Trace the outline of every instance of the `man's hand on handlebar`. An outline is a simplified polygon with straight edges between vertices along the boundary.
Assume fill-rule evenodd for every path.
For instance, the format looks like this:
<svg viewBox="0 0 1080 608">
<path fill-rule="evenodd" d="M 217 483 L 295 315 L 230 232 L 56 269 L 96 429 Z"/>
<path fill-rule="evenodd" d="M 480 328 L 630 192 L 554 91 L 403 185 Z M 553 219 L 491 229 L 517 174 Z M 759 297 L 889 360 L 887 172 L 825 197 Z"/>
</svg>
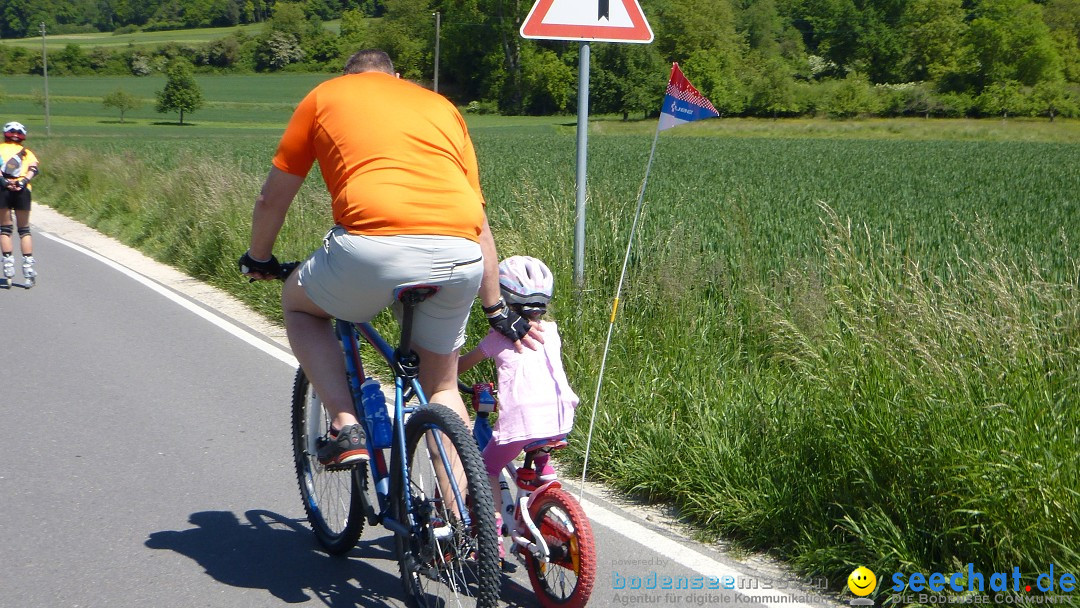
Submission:
<svg viewBox="0 0 1080 608">
<path fill-rule="evenodd" d="M 271 280 L 281 278 L 282 270 L 282 266 L 273 254 L 268 260 L 258 260 L 252 257 L 249 252 L 245 252 L 238 260 L 239 269 L 242 274 L 248 277 L 251 282 L 258 280 Z"/>
</svg>

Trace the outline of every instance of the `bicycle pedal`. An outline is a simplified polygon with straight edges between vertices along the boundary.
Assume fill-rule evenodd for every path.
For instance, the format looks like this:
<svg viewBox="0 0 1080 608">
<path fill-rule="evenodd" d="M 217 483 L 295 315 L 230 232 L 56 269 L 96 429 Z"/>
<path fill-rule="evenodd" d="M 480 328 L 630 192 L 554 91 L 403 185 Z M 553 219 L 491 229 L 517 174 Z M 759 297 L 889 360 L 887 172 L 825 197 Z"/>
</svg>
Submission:
<svg viewBox="0 0 1080 608">
<path fill-rule="evenodd" d="M 324 465 L 325 470 L 333 472 L 348 471 L 354 470 L 367 464 L 367 460 L 353 460 L 353 461 L 342 463 L 336 463 Z"/>
</svg>

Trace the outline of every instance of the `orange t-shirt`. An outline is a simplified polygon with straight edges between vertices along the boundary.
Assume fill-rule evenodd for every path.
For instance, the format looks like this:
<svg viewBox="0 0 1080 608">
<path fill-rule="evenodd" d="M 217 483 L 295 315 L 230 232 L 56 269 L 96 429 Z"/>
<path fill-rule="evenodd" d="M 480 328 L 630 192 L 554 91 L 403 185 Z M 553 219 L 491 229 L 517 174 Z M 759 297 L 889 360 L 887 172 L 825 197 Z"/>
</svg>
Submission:
<svg viewBox="0 0 1080 608">
<path fill-rule="evenodd" d="M 483 200 L 479 182 L 475 152 L 462 116 L 447 99 L 419 86 L 381 72 L 367 72 L 336 77 L 317 86 L 298 105 L 279 144 L 272 164 L 288 174 L 305 176 L 316 159 L 331 196 L 334 221 L 351 233 L 370 235 L 428 235 L 455 236 L 477 241 L 484 221 Z"/>
</svg>

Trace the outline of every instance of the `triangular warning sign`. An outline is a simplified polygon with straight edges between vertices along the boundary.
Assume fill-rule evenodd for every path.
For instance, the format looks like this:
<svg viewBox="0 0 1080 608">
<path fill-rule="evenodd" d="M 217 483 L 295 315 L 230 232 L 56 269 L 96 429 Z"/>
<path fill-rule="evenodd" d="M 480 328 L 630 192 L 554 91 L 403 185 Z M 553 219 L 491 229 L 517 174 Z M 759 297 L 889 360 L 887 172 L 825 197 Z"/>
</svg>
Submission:
<svg viewBox="0 0 1080 608">
<path fill-rule="evenodd" d="M 520 29 L 521 37 L 536 39 L 571 40 L 640 43 L 647 43 L 653 41 L 653 33 L 645 18 L 637 0 L 537 0 Z"/>
</svg>

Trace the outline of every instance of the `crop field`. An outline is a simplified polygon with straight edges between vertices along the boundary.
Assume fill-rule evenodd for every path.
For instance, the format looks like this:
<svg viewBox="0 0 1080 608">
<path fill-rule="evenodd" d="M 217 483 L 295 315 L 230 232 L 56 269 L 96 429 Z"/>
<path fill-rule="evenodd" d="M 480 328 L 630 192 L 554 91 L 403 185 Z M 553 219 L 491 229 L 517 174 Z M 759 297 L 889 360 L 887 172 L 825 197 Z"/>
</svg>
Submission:
<svg viewBox="0 0 1080 608">
<path fill-rule="evenodd" d="M 276 74 L 272 75 L 200 75 L 196 78 L 206 103 L 205 107 L 185 115 L 185 123 L 216 129 L 224 126 L 236 128 L 270 128 L 281 131 L 297 102 L 316 84 L 332 76 L 328 74 Z M 102 107 L 102 97 L 117 90 L 123 90 L 140 99 L 142 106 L 125 114 L 126 128 L 136 129 L 140 124 L 177 122 L 177 114 L 160 114 L 155 111 L 156 95 L 165 85 L 165 75 L 159 74 L 143 77 L 99 76 L 72 76 L 49 79 L 49 106 L 53 124 L 64 134 L 64 124 L 86 128 L 120 121 L 119 112 Z M 0 110 L 5 115 L 43 117 L 44 79 L 37 76 L 4 76 L 2 84 L 5 100 Z M 37 120 L 25 120 L 29 127 L 44 123 Z M 109 131 L 98 127 L 97 132 Z"/>
<path fill-rule="evenodd" d="M 70 44 L 86 47 L 120 48 L 131 45 L 140 46 L 153 46 L 167 43 L 190 44 L 200 44 L 222 38 L 236 32 L 241 32 L 249 36 L 259 35 L 265 28 L 264 23 L 239 25 L 232 27 L 204 28 L 147 32 L 135 32 L 124 34 L 115 34 L 110 32 L 67 34 L 47 34 L 45 42 L 48 51 L 56 51 Z M 41 49 L 42 41 L 41 36 L 4 40 L 3 44 L 37 50 Z M 326 29 L 335 33 L 339 31 L 340 21 L 334 20 L 323 23 Z"/>
<path fill-rule="evenodd" d="M 802 571 L 840 583 L 857 564 L 879 571 L 933 571 L 971 562 L 981 571 L 1080 569 L 1080 258 L 1080 139 L 1075 122 L 836 122 L 708 121 L 661 134 L 616 321 L 607 372 L 600 388 L 589 476 L 646 499 L 670 502 L 703 531 L 787 558 Z M 44 161 L 35 197 L 240 296 L 270 316 L 278 315 L 276 285 L 250 285 L 235 275 L 235 260 L 245 248 L 250 210 L 287 115 L 268 107 L 217 123 L 196 112 L 193 126 L 121 125 L 101 116 L 57 117 L 53 137 L 36 138 L 41 122 L 31 122 L 30 144 Z M 582 402 L 566 463 L 580 471 L 611 307 L 655 123 L 599 120 L 591 128 L 585 284 L 579 293 L 572 280 L 575 136 L 572 118 L 469 117 L 500 254 L 529 254 L 546 260 L 558 278 L 553 312 L 564 336 L 567 369 Z M 317 245 L 329 221 L 326 195 L 312 175 L 287 220 L 277 253 L 281 259 L 300 257 Z M 484 334 L 483 322 L 473 319 L 469 344 Z M 251 92 L 251 102 L 273 104 L 272 97 Z"/>
</svg>

